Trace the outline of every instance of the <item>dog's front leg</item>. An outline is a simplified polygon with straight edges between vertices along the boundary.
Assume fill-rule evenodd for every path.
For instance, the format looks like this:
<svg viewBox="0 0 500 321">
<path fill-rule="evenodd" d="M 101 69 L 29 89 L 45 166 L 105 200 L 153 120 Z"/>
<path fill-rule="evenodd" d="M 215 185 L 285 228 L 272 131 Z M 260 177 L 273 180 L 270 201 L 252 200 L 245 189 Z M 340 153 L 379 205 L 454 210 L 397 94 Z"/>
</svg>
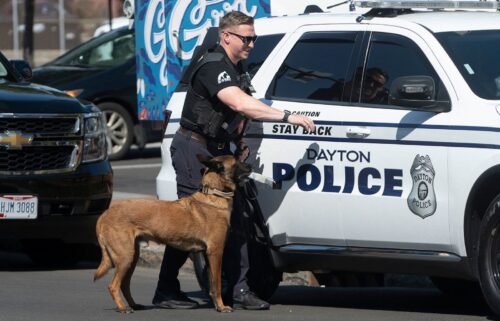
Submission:
<svg viewBox="0 0 500 321">
<path fill-rule="evenodd" d="M 225 306 L 222 300 L 221 293 L 221 276 L 222 254 L 223 254 L 222 249 L 218 249 L 214 251 L 207 249 L 206 253 L 209 265 L 210 291 L 210 295 L 217 311 L 222 312 L 232 312 L 232 308 L 229 306 Z"/>
</svg>

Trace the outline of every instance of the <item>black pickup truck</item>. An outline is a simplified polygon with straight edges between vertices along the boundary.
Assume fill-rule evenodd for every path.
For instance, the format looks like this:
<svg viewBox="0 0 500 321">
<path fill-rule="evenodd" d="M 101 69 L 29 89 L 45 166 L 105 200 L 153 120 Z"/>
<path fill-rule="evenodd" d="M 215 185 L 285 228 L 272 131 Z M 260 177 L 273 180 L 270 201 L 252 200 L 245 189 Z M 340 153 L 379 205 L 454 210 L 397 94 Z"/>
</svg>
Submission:
<svg viewBox="0 0 500 321">
<path fill-rule="evenodd" d="M 112 195 L 112 170 L 107 158 L 106 126 L 104 117 L 97 107 L 91 103 L 78 100 L 56 89 L 30 83 L 31 69 L 27 63 L 20 61 L 8 61 L 0 52 L 0 246 L 3 240 L 18 240 L 28 255 L 35 261 L 46 263 L 65 260 L 70 261 L 75 259 L 80 252 L 78 246 L 95 243 L 95 223 L 98 216 L 109 207 Z"/>
</svg>

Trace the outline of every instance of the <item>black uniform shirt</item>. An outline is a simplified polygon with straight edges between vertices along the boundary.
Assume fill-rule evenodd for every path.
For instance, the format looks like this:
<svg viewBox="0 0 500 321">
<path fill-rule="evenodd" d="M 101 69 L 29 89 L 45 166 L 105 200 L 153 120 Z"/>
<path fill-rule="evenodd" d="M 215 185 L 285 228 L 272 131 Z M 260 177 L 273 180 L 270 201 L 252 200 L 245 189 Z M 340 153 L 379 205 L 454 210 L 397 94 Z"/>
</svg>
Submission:
<svg viewBox="0 0 500 321">
<path fill-rule="evenodd" d="M 219 91 L 225 88 L 232 86 L 240 87 L 238 82 L 239 74 L 244 73 L 240 62 L 236 65 L 231 64 L 229 59 L 223 48 L 219 46 L 213 51 L 222 53 L 227 57 L 220 61 L 207 63 L 199 69 L 193 80 L 193 88 L 195 92 L 213 102 L 217 102 L 219 100 L 216 96 Z"/>
</svg>

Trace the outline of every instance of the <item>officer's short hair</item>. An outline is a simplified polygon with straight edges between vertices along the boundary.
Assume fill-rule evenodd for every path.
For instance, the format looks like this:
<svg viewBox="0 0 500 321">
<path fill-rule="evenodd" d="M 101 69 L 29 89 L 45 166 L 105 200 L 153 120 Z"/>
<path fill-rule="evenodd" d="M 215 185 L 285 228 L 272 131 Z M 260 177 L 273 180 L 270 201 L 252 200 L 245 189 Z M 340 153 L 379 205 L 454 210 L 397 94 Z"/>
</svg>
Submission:
<svg viewBox="0 0 500 321">
<path fill-rule="evenodd" d="M 239 11 L 233 11 L 226 14 L 226 15 L 221 18 L 219 25 L 219 30 L 223 30 L 241 25 L 253 25 L 254 21 L 253 17 L 247 15 Z"/>
</svg>

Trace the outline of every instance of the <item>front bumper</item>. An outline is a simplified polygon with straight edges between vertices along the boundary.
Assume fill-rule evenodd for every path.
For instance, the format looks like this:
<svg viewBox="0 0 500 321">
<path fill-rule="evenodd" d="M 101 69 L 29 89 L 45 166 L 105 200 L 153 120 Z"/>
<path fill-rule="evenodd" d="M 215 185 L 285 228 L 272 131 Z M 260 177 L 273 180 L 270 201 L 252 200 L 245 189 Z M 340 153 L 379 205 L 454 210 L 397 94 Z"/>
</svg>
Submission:
<svg viewBox="0 0 500 321">
<path fill-rule="evenodd" d="M 99 215 L 108 208 L 112 197 L 112 183 L 113 173 L 108 160 L 94 163 L 80 165 L 75 171 L 68 173 L 43 175 L 3 176 L 0 180 L 0 195 L 34 195 L 38 197 L 38 215 L 36 220 L 0 220 L 0 238 L 31 239 L 39 238 L 44 239 L 60 239 L 70 242 L 91 242 L 95 240 L 95 223 Z"/>
</svg>

